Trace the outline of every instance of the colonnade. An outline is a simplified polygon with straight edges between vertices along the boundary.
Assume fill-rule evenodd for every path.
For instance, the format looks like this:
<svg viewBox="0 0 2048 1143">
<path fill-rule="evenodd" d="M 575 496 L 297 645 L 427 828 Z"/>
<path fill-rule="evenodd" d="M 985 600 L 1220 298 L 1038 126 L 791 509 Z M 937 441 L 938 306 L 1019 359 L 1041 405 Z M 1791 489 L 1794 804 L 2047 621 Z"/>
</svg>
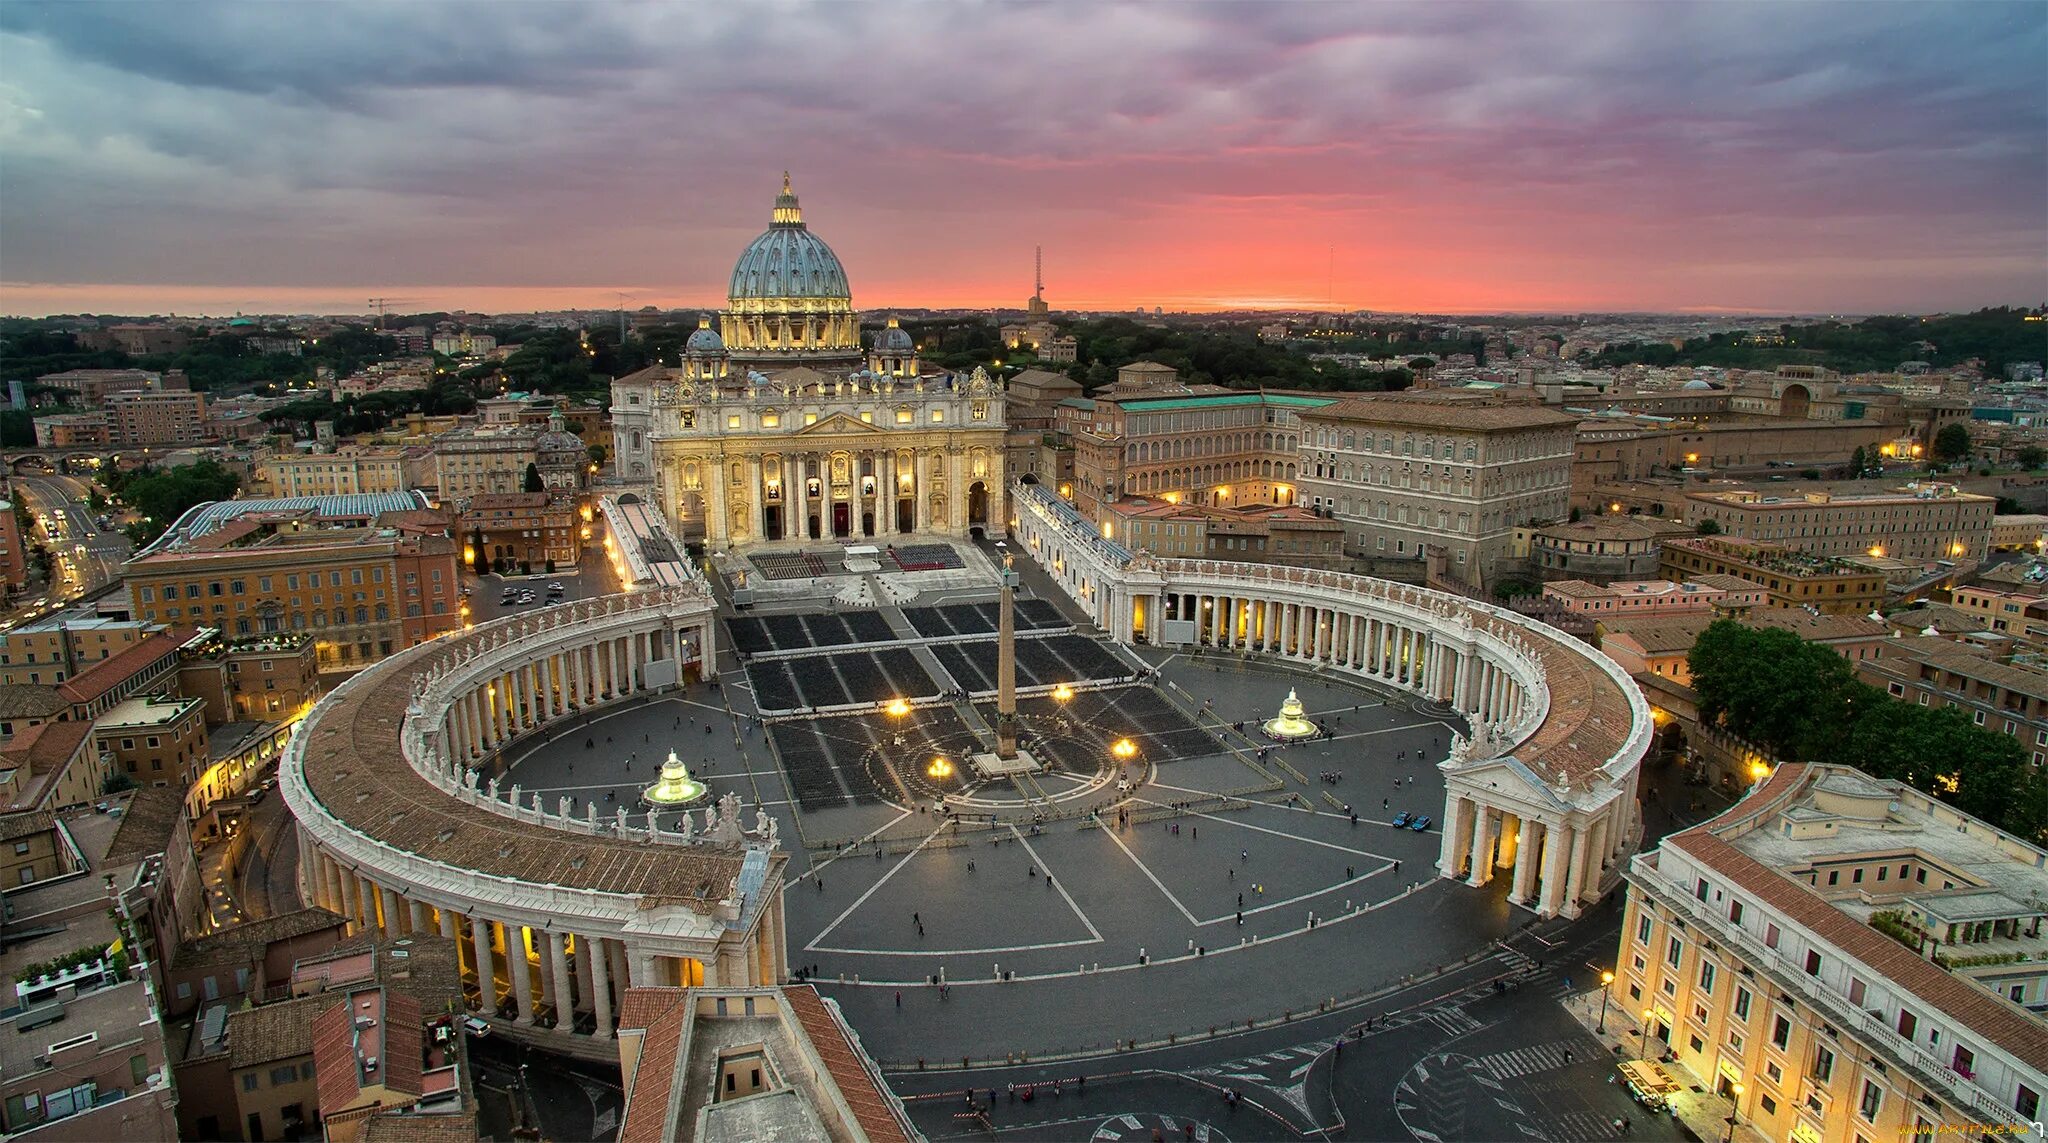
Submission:
<svg viewBox="0 0 2048 1143">
<path fill-rule="evenodd" d="M 1148 616 L 1195 622 L 1198 644 L 1344 668 L 1373 680 L 1407 688 L 1453 707 L 1482 723 L 1514 722 L 1527 710 L 1528 692 L 1506 668 L 1479 655 L 1468 643 L 1443 633 L 1440 619 L 1409 620 L 1360 612 L 1357 607 L 1323 606 L 1298 602 L 1263 593 L 1255 595 L 1170 591 L 1133 600 L 1135 634 L 1157 639 Z"/>
<path fill-rule="evenodd" d="M 404 765 L 427 781 L 447 781 L 448 765 L 493 774 L 501 751 L 524 733 L 667 684 L 684 667 L 716 654 L 710 596 L 670 592 L 591 602 L 500 622 L 381 662 L 321 700 L 289 751 L 282 784 L 299 820 L 301 899 L 344 917 L 351 931 L 393 938 L 433 933 L 456 941 L 468 1006 L 481 1014 L 565 1037 L 566 1050 L 608 1054 L 624 989 L 634 986 L 740 986 L 778 983 L 788 977 L 777 853 L 765 851 L 747 893 L 730 892 L 721 878 L 708 900 L 646 902 L 632 892 L 515 881 L 469 870 L 452 860 L 428 861 L 375 838 L 377 827 L 435 807 L 397 794 L 394 816 L 371 795 L 320 801 L 305 780 L 307 738 L 321 736 L 325 716 L 346 724 L 352 704 L 371 700 L 382 690 L 412 689 L 406 721 L 424 723 L 381 748 L 408 752 Z M 613 860 L 624 838 L 611 838 L 592 821 L 582 833 L 532 826 L 543 846 L 591 846 L 591 861 Z M 521 819 L 522 809 L 471 794 L 467 804 Z M 744 847 L 706 840 L 708 844 L 737 870 Z M 469 831 L 454 815 L 440 841 Z M 697 851 L 684 845 L 672 860 L 690 862 Z M 485 832 L 477 844 L 501 845 Z"/>
</svg>

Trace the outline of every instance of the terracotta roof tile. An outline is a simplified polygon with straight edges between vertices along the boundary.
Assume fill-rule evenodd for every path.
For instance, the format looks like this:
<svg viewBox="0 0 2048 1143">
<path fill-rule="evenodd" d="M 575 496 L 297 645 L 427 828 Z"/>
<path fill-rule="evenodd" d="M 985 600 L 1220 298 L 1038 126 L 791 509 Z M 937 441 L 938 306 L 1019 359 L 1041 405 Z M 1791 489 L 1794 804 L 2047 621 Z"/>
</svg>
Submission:
<svg viewBox="0 0 2048 1143">
<path fill-rule="evenodd" d="M 636 988 L 628 990 L 622 1009 L 621 1031 L 627 1029 L 622 1013 L 631 1012 L 644 1019 L 651 1016 L 651 1022 L 640 1026 L 644 1028 L 639 1058 L 628 1089 L 625 1112 L 617 1143 L 671 1143 L 666 1124 L 680 1074 L 680 1057 L 683 1034 L 692 1014 L 683 990 L 674 988 L 655 989 Z M 680 1132 L 687 1138 L 687 1127 L 677 1126 Z"/>
<path fill-rule="evenodd" d="M 320 1106 L 330 1113 L 344 1108 L 360 1095 L 360 1069 L 355 1056 L 351 1006 L 341 1002 L 326 1008 L 313 1019 L 312 1040 L 316 1072 L 316 1089 Z"/>
<path fill-rule="evenodd" d="M 841 1094 L 869 1139 L 881 1143 L 910 1143 L 910 1137 L 897 1117 L 892 1096 L 882 1087 L 867 1064 L 864 1053 L 853 1044 L 845 1027 L 811 985 L 784 986 L 783 992 Z"/>
<path fill-rule="evenodd" d="M 423 1094 L 424 1049 L 421 1003 L 411 996 L 386 990 L 384 996 L 384 1054 L 381 1064 L 384 1070 L 386 1087 L 415 1097 Z"/>
<path fill-rule="evenodd" d="M 332 995 L 320 995 L 244 1009 L 230 1013 L 227 1024 L 231 1067 L 239 1069 L 309 1055 L 314 1051 L 314 1029 L 318 1015 L 342 999 Z"/>
<path fill-rule="evenodd" d="M 158 660 L 175 653 L 191 635 L 193 628 L 185 628 L 155 633 L 109 657 L 95 662 L 58 686 L 59 693 L 72 703 L 86 703 L 103 696 L 122 683 L 152 667 Z"/>
<path fill-rule="evenodd" d="M 460 1114 L 392 1114 L 373 1116 L 364 1121 L 363 1143 L 471 1143 L 481 1138 L 474 1112 L 467 1111 Z"/>
<path fill-rule="evenodd" d="M 109 867 L 129 864 L 168 850 L 171 838 L 184 812 L 183 798 L 177 791 L 167 787 L 148 787 L 134 792 L 127 801 L 121 822 L 101 863 Z"/>
</svg>

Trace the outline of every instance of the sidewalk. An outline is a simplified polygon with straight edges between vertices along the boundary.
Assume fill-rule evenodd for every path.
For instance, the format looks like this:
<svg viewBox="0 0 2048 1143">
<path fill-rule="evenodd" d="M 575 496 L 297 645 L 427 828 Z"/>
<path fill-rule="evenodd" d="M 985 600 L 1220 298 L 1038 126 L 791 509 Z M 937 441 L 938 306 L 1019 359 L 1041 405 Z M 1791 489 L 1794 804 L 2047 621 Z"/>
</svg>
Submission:
<svg viewBox="0 0 2048 1143">
<path fill-rule="evenodd" d="M 1616 1063 L 1644 1057 L 1641 1022 L 1622 1004 L 1608 1001 L 1604 1015 L 1604 1032 L 1598 1030 L 1602 1027 L 1602 988 L 1572 995 L 1562 1002 L 1566 1010 L 1608 1049 Z M 1685 1088 L 1669 1097 L 1670 1114 L 1696 1139 L 1717 1143 L 1730 1139 L 1729 1119 L 1733 1106 L 1730 1100 L 1714 1093 L 1684 1066 L 1674 1061 L 1663 1066 Z M 1743 1121 L 1733 1133 L 1733 1143 L 1771 1143 L 1768 1136 Z M 1655 1055 L 1661 1058 L 1663 1047 L 1661 1041 L 1651 1043 Z M 1654 1114 L 1644 1107 L 1643 1115 Z"/>
</svg>

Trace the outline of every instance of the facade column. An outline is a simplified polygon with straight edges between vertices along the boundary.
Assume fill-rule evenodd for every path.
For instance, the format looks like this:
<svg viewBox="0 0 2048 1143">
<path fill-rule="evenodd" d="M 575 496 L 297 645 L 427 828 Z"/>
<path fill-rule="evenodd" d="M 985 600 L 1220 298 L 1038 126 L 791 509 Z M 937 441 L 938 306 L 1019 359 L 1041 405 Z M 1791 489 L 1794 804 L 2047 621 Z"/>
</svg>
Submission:
<svg viewBox="0 0 2048 1143">
<path fill-rule="evenodd" d="M 746 487 L 749 500 L 749 540 L 757 542 L 764 536 L 764 492 L 761 461 L 758 456 L 748 456 L 746 464 L 747 483 Z"/>
<path fill-rule="evenodd" d="M 1470 849 L 1470 835 L 1474 825 L 1475 805 L 1471 799 L 1461 796 L 1453 796 L 1450 801 L 1449 815 L 1444 827 L 1437 866 L 1441 877 L 1453 878 L 1458 875 L 1461 861 Z"/>
<path fill-rule="evenodd" d="M 457 939 L 457 915 L 452 909 L 437 907 L 435 911 L 438 917 L 440 936 L 452 940 Z"/>
<path fill-rule="evenodd" d="M 470 920 L 474 953 L 474 962 L 479 984 L 480 1010 L 488 1016 L 495 1016 L 497 1002 L 490 922 L 480 916 L 471 915 Z"/>
<path fill-rule="evenodd" d="M 404 933 L 404 922 L 409 919 L 409 913 L 401 913 L 399 897 L 395 891 L 387 887 L 379 887 L 379 897 L 382 908 L 381 916 L 384 931 L 387 936 L 398 936 Z"/>
<path fill-rule="evenodd" d="M 1476 812 L 1470 852 L 1471 862 L 1468 883 L 1476 887 L 1486 885 L 1492 876 L 1492 810 L 1488 807 L 1475 803 Z"/>
<path fill-rule="evenodd" d="M 1572 845 L 1571 830 L 1567 827 L 1546 830 L 1542 877 L 1542 904 L 1539 911 L 1546 915 L 1557 915 L 1563 906 L 1566 888 L 1565 866 L 1568 853 Z"/>
<path fill-rule="evenodd" d="M 1533 890 L 1537 868 L 1538 834 L 1539 823 L 1525 817 L 1522 820 L 1514 868 L 1513 899 L 1518 902 L 1527 902 Z"/>
<path fill-rule="evenodd" d="M 652 986 L 664 986 L 670 983 L 665 980 L 657 979 L 656 966 L 656 957 L 642 948 L 627 944 L 626 950 L 630 971 L 627 987 Z"/>
<path fill-rule="evenodd" d="M 1572 829 L 1563 913 L 1568 916 L 1577 916 L 1584 894 L 1586 866 L 1591 853 L 1589 831 L 1585 828 Z"/>
<path fill-rule="evenodd" d="M 706 500 L 705 521 L 707 547 L 715 551 L 729 548 L 730 538 L 728 533 L 729 515 L 726 493 L 730 477 L 729 461 L 721 454 L 699 471 L 707 471 L 709 478 L 705 485 Z"/>
<path fill-rule="evenodd" d="M 609 1037 L 613 1033 L 612 1004 L 610 989 L 610 960 L 606 941 L 601 938 L 591 938 L 596 944 L 591 957 L 591 994 L 596 1022 L 596 1035 L 601 1038 Z"/>
<path fill-rule="evenodd" d="M 506 922 L 502 927 L 510 975 L 519 1022 L 528 1025 L 534 1024 L 535 1016 L 532 993 L 531 967 L 527 958 L 524 926 Z"/>
<path fill-rule="evenodd" d="M 357 883 L 357 900 L 360 911 L 360 919 L 365 931 L 373 931 L 381 928 L 379 917 L 377 887 L 367 876 L 357 875 L 355 879 Z"/>
</svg>

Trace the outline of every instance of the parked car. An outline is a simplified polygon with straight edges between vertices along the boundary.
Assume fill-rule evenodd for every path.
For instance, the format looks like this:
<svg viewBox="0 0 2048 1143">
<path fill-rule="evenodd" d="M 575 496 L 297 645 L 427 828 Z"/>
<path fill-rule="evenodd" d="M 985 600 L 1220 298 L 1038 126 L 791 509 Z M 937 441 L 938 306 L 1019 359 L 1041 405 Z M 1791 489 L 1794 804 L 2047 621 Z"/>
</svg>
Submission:
<svg viewBox="0 0 2048 1143">
<path fill-rule="evenodd" d="M 481 1038 L 488 1037 L 492 1031 L 489 1023 L 475 1016 L 464 1017 L 461 1023 L 464 1030 L 471 1035 Z"/>
<path fill-rule="evenodd" d="M 1405 827 L 1408 823 L 1410 816 L 1408 812 L 1404 811 L 1397 814 L 1393 819 L 1391 824 L 1397 828 Z"/>
<path fill-rule="evenodd" d="M 1408 828 L 1414 831 L 1419 832 L 1425 831 L 1431 823 L 1431 818 L 1427 815 L 1418 815 L 1410 821 Z"/>
<path fill-rule="evenodd" d="M 551 593 L 561 593 L 565 591 L 564 585 L 559 582 L 553 582 L 547 585 L 547 590 Z"/>
</svg>

